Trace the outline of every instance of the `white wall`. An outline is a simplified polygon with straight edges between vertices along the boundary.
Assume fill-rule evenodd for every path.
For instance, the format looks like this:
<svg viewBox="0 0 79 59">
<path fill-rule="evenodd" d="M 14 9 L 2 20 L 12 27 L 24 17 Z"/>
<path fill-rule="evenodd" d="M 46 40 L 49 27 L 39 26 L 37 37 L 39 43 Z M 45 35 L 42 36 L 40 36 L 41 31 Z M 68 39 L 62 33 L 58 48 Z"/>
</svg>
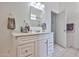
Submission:
<svg viewBox="0 0 79 59">
<path fill-rule="evenodd" d="M 51 12 L 50 14 L 51 10 L 56 12 L 60 12 L 64 10 L 68 13 L 67 16 L 67 23 L 74 23 L 74 30 L 71 32 L 67 32 L 67 37 L 69 45 L 70 43 L 69 47 L 71 45 L 75 48 L 79 48 L 79 35 L 78 37 L 79 33 L 79 19 L 78 21 L 79 17 L 79 3 L 75 2 L 62 2 L 58 3 L 55 2 L 51 3 L 45 3 L 46 7 L 46 15 L 44 16 L 46 16 L 47 30 L 47 31 L 51 31 L 50 27 L 51 29 Z"/>
<path fill-rule="evenodd" d="M 66 10 L 68 12 L 67 16 L 68 14 L 67 19 L 67 23 L 74 23 L 74 30 L 71 32 L 67 32 L 67 37 L 69 45 L 70 46 L 71 45 L 75 48 L 79 48 L 79 35 L 78 37 L 79 33 L 79 3 L 74 2 L 76 3 L 72 2 L 65 2 L 67 3 L 62 2 L 64 3 L 59 3 L 59 11 Z"/>
<path fill-rule="evenodd" d="M 11 39 L 11 35 L 10 30 L 7 29 L 7 22 L 9 15 L 9 13 L 13 13 L 13 17 L 15 17 L 16 23 L 16 30 L 20 31 L 20 26 L 23 25 L 23 20 L 27 20 L 27 22 L 29 22 L 28 15 L 28 8 L 27 3 L 4 3 L 0 2 L 0 54 L 6 54 L 9 52 L 11 45 L 10 47 L 11 43 L 12 43 L 10 37 Z M 1 56 L 2 55 L 0 55 L 0 56 Z"/>
<path fill-rule="evenodd" d="M 44 2 L 45 6 L 45 13 L 46 11 L 45 17 L 45 21 L 43 22 L 46 22 L 47 26 L 47 32 L 50 32 L 51 30 L 51 11 L 58 12 L 59 12 L 59 3 L 57 2 Z"/>
</svg>

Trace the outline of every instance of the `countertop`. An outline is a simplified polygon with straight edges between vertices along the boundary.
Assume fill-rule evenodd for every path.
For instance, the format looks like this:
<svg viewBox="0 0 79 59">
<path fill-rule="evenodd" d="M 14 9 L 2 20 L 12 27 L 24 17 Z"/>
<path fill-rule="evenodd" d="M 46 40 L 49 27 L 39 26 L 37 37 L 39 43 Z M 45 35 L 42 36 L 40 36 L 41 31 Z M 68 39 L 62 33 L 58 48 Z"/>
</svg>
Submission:
<svg viewBox="0 0 79 59">
<path fill-rule="evenodd" d="M 18 32 L 13 32 L 12 35 L 15 36 L 23 36 L 27 35 L 25 36 L 31 35 L 35 35 L 46 34 L 52 33 L 53 35 L 53 32 L 35 32 L 23 33 L 20 32 L 16 33 Z"/>
</svg>

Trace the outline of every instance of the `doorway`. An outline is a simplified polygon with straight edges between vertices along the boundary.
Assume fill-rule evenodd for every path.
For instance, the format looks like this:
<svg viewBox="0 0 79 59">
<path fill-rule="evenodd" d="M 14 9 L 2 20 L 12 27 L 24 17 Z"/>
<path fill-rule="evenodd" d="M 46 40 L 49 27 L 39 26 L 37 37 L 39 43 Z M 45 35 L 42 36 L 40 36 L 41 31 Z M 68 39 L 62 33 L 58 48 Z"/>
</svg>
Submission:
<svg viewBox="0 0 79 59">
<path fill-rule="evenodd" d="M 51 12 L 51 32 L 54 32 L 54 42 L 55 44 L 59 44 L 61 46 L 65 48 L 67 47 L 67 38 L 66 38 L 67 36 L 66 33 L 67 35 L 66 30 L 66 20 L 67 20 L 66 16 L 66 12 L 65 11 L 59 12 L 61 13 L 56 13 L 52 11 Z"/>
</svg>

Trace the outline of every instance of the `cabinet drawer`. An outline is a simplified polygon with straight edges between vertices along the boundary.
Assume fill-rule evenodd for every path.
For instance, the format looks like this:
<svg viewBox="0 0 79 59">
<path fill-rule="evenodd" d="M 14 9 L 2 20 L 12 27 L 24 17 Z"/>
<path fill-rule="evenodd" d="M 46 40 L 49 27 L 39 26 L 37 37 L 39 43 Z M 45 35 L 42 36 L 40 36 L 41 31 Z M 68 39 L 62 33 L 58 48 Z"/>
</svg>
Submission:
<svg viewBox="0 0 79 59">
<path fill-rule="evenodd" d="M 39 36 L 28 36 L 26 37 L 18 37 L 17 44 L 20 45 L 26 43 L 30 41 L 31 43 L 31 41 L 35 41 L 38 37 Z"/>
<path fill-rule="evenodd" d="M 36 35 L 32 36 L 24 36 L 16 38 L 19 40 L 30 40 L 37 39 L 39 37 Z"/>
<path fill-rule="evenodd" d="M 17 51 L 17 56 L 22 57 L 28 57 L 36 55 L 34 54 L 35 50 L 34 51 L 35 45 L 35 43 L 34 42 L 30 42 L 32 43 L 21 45 L 23 46 L 18 46 L 17 50 L 18 52 Z"/>
<path fill-rule="evenodd" d="M 28 40 L 24 39 L 26 40 L 18 40 L 18 43 L 17 41 L 18 46 L 28 43 L 26 44 L 29 44 L 29 42 L 32 42 L 36 40 Z"/>
</svg>

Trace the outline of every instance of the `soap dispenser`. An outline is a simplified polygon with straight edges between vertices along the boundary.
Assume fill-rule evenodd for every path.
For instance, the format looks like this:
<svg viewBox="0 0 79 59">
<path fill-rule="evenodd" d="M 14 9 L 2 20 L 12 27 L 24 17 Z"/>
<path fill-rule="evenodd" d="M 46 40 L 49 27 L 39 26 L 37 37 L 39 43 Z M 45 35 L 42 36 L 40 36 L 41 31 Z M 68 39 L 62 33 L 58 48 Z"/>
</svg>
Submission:
<svg viewBox="0 0 79 59">
<path fill-rule="evenodd" d="M 25 27 L 29 33 L 30 30 L 30 25 L 29 27 L 28 23 L 26 23 Z"/>
<path fill-rule="evenodd" d="M 29 27 L 28 23 L 25 22 L 25 19 L 24 21 L 24 23 L 23 28 L 21 25 L 21 32 L 28 33 L 30 30 L 30 25 Z"/>
</svg>

